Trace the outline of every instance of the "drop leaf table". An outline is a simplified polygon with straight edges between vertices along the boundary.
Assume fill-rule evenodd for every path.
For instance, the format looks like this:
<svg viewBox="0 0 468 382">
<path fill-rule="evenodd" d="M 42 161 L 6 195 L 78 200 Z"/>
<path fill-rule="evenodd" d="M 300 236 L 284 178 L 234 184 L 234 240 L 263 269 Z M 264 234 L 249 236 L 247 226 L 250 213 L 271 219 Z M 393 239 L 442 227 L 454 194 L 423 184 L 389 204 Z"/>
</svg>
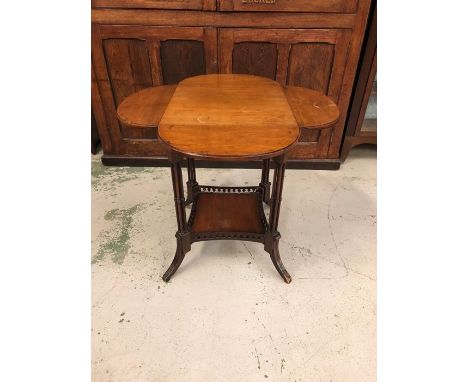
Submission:
<svg viewBox="0 0 468 382">
<path fill-rule="evenodd" d="M 339 110 L 335 103 L 320 92 L 298 87 L 283 87 L 273 80 L 249 75 L 215 74 L 191 77 L 181 81 L 178 85 L 147 88 L 127 97 L 119 106 L 117 114 L 121 121 L 134 127 L 157 128 L 160 139 L 166 145 L 170 162 L 178 229 L 176 234 L 177 244 L 175 257 L 162 278 L 167 282 L 174 275 L 194 242 L 213 240 L 242 240 L 262 243 L 278 272 L 286 283 L 291 283 L 291 277 L 280 259 L 278 226 L 286 161 L 288 152 L 298 140 L 301 129 L 320 129 L 329 127 L 339 119 Z M 242 161 L 263 160 L 263 166 L 261 180 L 258 186 L 243 186 L 237 187 L 205 185 L 199 185 L 196 179 L 195 164 L 196 159 L 219 161 Z M 186 159 L 188 169 L 187 197 L 185 200 L 181 166 L 181 162 Z M 270 162 L 275 166 L 273 184 L 269 182 Z M 192 206 L 188 220 L 185 211 L 188 205 Z M 268 219 L 265 213 L 264 203 L 270 207 Z"/>
</svg>

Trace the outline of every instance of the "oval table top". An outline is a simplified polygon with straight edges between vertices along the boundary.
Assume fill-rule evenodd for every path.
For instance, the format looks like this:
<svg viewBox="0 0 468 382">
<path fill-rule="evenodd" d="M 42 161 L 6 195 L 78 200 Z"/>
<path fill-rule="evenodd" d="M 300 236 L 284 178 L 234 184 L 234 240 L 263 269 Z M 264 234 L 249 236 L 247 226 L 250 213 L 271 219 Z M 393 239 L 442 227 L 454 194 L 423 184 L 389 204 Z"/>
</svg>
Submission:
<svg viewBox="0 0 468 382">
<path fill-rule="evenodd" d="M 207 90 L 195 90 L 192 85 L 200 89 L 200 82 L 204 82 L 203 78 L 211 77 L 206 86 L 208 88 L 215 86 L 229 87 L 230 89 L 223 92 L 222 97 L 210 95 L 208 103 L 216 109 L 215 117 L 223 116 L 222 124 L 228 120 L 235 121 L 244 118 L 250 118 L 248 114 L 255 111 L 253 99 L 259 110 L 264 110 L 253 123 L 259 124 L 260 120 L 265 118 L 265 109 L 271 109 L 270 105 L 263 109 L 267 96 L 264 91 L 269 91 L 268 85 L 278 87 L 277 83 L 267 78 L 244 75 L 209 75 L 193 77 L 180 82 L 193 87 L 188 92 L 202 92 Z M 117 110 L 117 116 L 122 123 L 135 127 L 158 127 L 178 85 L 164 85 L 144 89 L 127 97 L 119 106 Z M 293 114 L 299 128 L 314 129 L 322 129 L 332 126 L 339 119 L 339 110 L 337 106 L 331 99 L 320 92 L 301 87 L 287 86 L 283 90 L 288 104 Z M 209 124 L 206 115 L 207 110 L 205 110 L 205 119 L 197 114 L 195 123 L 191 123 L 183 129 L 190 129 L 190 134 L 194 133 L 195 129 Z M 270 153 L 265 147 L 261 148 L 262 154 L 257 152 L 257 156 L 273 156 L 269 154 L 279 155 L 282 149 L 276 149 L 280 143 L 277 139 Z M 191 110 L 202 111 L 206 105 L 201 105 L 204 101 L 204 96 L 195 100 Z M 264 127 L 257 128 L 268 137 L 269 133 L 277 134 L 277 132 Z M 183 112 L 190 114 L 189 104 L 185 102 L 179 109 Z M 236 100 L 230 105 L 226 97 L 229 92 Z M 240 155 L 256 155 L 252 147 L 250 151 L 246 150 Z M 209 145 L 215 140 L 219 142 L 219 138 L 213 136 L 212 126 Z M 239 87 L 249 89 L 243 97 L 238 94 L 243 91 Z M 191 153 L 197 158 L 207 154 Z M 241 145 L 245 146 L 248 142 L 241 140 Z M 173 129 L 169 129 L 169 134 L 174 134 Z M 277 138 L 290 138 L 286 135 Z M 234 132 L 239 133 L 239 129 L 235 128 Z M 239 136 L 234 136 L 235 140 L 239 140 Z M 213 85 L 216 77 L 217 85 Z M 278 94 L 274 102 L 278 102 Z M 228 146 L 232 146 L 235 142 L 231 142 Z M 220 111 L 224 106 L 224 112 Z M 214 123 L 213 117 L 210 122 Z"/>
<path fill-rule="evenodd" d="M 299 128 L 281 86 L 276 82 L 266 78 L 247 75 L 212 74 L 187 78 L 179 83 L 160 122 L 158 133 L 161 140 L 173 150 L 189 157 L 222 160 L 246 160 L 267 158 L 280 155 L 294 144 L 299 136 Z"/>
</svg>

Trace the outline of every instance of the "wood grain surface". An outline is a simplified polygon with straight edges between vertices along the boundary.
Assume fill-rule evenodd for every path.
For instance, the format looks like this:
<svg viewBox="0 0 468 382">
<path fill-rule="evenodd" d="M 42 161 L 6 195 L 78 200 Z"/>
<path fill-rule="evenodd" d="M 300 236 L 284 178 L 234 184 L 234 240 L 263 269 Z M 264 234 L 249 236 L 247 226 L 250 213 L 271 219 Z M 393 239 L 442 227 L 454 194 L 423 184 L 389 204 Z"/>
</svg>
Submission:
<svg viewBox="0 0 468 382">
<path fill-rule="evenodd" d="M 287 86 L 284 89 L 288 102 L 292 110 L 298 124 L 300 128 L 316 129 L 320 129 L 328 127 L 334 124 L 339 119 L 339 108 L 331 99 L 320 92 L 301 87 Z"/>
<path fill-rule="evenodd" d="M 299 128 L 281 86 L 274 81 L 260 77 L 245 75 L 207 75 L 192 77 L 180 82 L 161 120 L 158 133 L 161 140 L 173 150 L 191 157 L 224 160 L 235 159 L 239 160 L 260 159 L 280 155 L 297 141 L 299 134 Z"/>
<path fill-rule="evenodd" d="M 356 69 L 360 56 L 360 49 L 367 23 L 371 0 L 189 0 L 92 0 L 92 68 L 93 72 L 92 101 L 104 153 L 104 160 L 121 157 L 127 163 L 144 158 L 161 160 L 166 156 L 166 147 L 158 137 L 155 128 L 132 127 L 118 121 L 117 106 L 127 96 L 146 87 L 175 84 L 191 76 L 214 73 L 259 75 L 273 79 L 283 86 L 300 86 L 323 92 L 337 104 L 341 115 L 335 124 L 320 130 L 301 129 L 300 139 L 287 155 L 297 165 L 313 168 L 318 164 L 326 166 L 337 163 L 342 142 L 344 125 L 347 120 Z M 220 163 L 207 159 L 205 163 Z"/>
<path fill-rule="evenodd" d="M 257 195 L 245 193 L 243 194 L 225 193 L 201 193 L 197 199 L 196 213 L 192 227 L 192 231 L 197 233 L 208 232 L 241 232 L 264 233 L 259 210 L 259 206 L 261 202 Z"/>
<path fill-rule="evenodd" d="M 356 8 L 357 0 L 282 0 L 219 0 L 220 10 L 225 11 L 250 11 L 273 12 L 337 12 L 350 13 L 354 12 Z"/>
<path fill-rule="evenodd" d="M 167 85 L 148 88 L 137 92 L 129 96 L 118 106 L 117 115 L 121 122 L 134 127 L 157 127 L 163 115 L 176 88 L 176 85 Z M 335 123 L 339 116 L 339 110 L 337 106 L 331 99 L 320 92 L 305 88 L 300 87 L 286 86 L 284 89 L 288 103 L 300 128 L 315 129 L 325 128 Z"/>
<path fill-rule="evenodd" d="M 157 127 L 177 86 L 175 85 L 168 85 L 166 86 L 160 86 L 144 89 L 129 96 L 118 106 L 117 115 L 121 122 L 136 127 Z"/>
</svg>

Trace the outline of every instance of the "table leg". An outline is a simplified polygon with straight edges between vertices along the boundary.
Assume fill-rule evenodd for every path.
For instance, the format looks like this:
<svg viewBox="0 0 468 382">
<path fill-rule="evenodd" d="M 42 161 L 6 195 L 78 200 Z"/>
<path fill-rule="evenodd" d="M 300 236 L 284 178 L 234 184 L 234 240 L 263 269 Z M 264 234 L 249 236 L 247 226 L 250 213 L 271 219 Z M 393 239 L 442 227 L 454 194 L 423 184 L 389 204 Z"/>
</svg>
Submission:
<svg viewBox="0 0 468 382">
<path fill-rule="evenodd" d="M 270 203 L 269 230 L 265 242 L 265 249 L 270 255 L 270 257 L 276 269 L 286 283 L 291 283 L 291 277 L 285 268 L 282 262 L 279 251 L 279 240 L 281 236 L 277 229 L 278 229 L 279 215 L 280 211 L 284 178 L 285 170 L 285 164 L 284 159 L 277 160 L 274 176 L 273 185 L 273 191 Z"/>
<path fill-rule="evenodd" d="M 178 230 L 176 234 L 177 244 L 176 252 L 173 260 L 170 266 L 162 277 L 165 282 L 168 282 L 173 275 L 177 270 L 181 264 L 186 254 L 190 249 L 190 234 L 187 229 L 187 223 L 185 209 L 185 205 L 183 184 L 181 167 L 179 160 L 176 160 L 171 163 L 171 171 L 173 187 L 175 205 L 178 228 Z"/>
<path fill-rule="evenodd" d="M 268 205 L 270 205 L 271 201 L 270 194 L 270 188 L 271 184 L 269 181 L 270 159 L 264 159 L 262 165 L 262 173 L 261 182 L 259 186 L 262 190 L 262 198 L 264 202 Z"/>
<path fill-rule="evenodd" d="M 193 203 L 193 196 L 195 191 L 198 186 L 198 183 L 196 179 L 195 161 L 191 158 L 187 158 L 187 171 L 188 175 L 187 188 L 187 201 L 186 199 L 185 205 L 189 205 L 189 204 Z"/>
</svg>

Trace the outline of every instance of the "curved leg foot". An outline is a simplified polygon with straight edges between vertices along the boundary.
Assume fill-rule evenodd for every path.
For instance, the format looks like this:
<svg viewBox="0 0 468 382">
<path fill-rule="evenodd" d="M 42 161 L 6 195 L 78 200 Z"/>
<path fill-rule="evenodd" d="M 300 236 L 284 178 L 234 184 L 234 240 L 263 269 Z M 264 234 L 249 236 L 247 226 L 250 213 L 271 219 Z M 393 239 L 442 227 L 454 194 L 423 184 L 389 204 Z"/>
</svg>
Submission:
<svg viewBox="0 0 468 382">
<path fill-rule="evenodd" d="M 288 272 L 285 268 L 280 257 L 278 245 L 278 244 L 277 240 L 273 245 L 273 247 L 270 253 L 270 257 L 276 269 L 286 283 L 289 284 L 292 280 L 292 279 Z"/>
<path fill-rule="evenodd" d="M 167 270 L 162 277 L 163 281 L 168 282 L 170 279 L 178 269 L 180 266 L 185 256 L 185 253 L 183 252 L 181 243 L 178 241 L 177 243 L 177 247 L 175 255 L 173 260 L 171 264 Z"/>
</svg>

